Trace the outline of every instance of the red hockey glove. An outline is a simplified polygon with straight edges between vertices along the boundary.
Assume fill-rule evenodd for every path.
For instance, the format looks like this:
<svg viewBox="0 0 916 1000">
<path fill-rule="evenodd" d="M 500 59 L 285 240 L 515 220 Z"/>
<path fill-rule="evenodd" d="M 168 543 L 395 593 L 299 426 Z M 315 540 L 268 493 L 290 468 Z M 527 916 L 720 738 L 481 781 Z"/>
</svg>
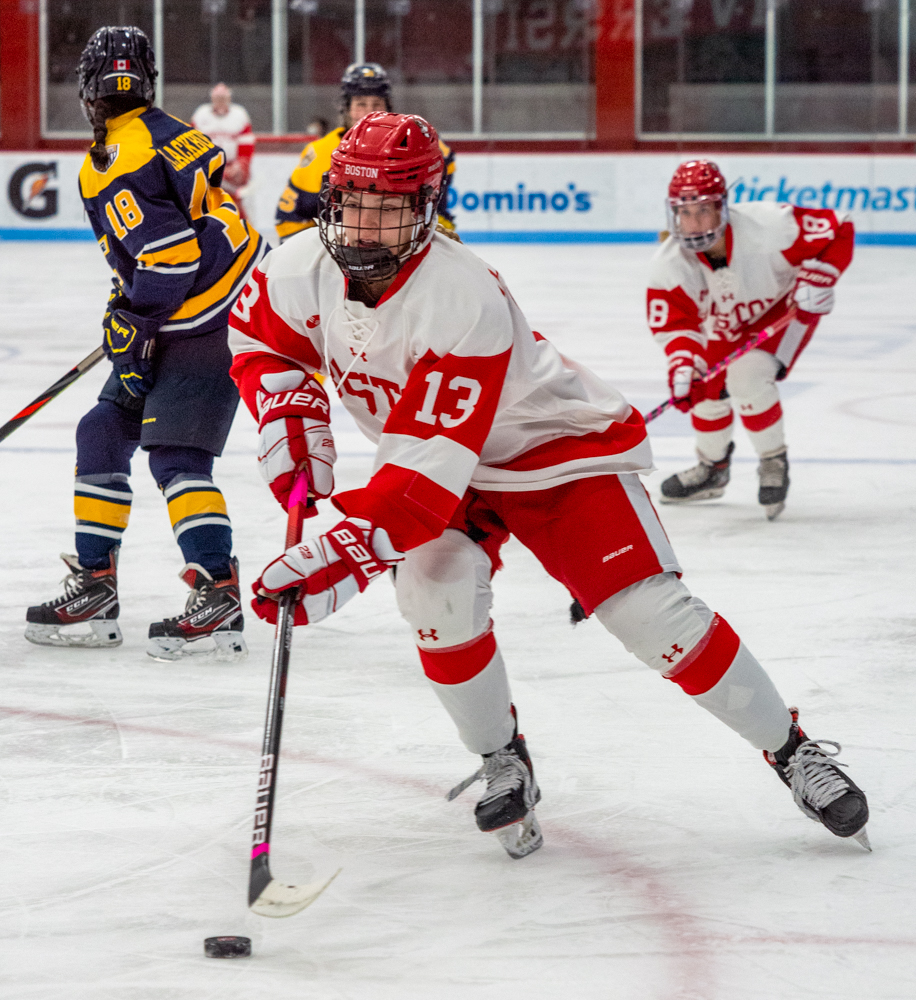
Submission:
<svg viewBox="0 0 916 1000">
<path fill-rule="evenodd" d="M 327 498 L 334 490 L 333 464 L 336 460 L 336 452 L 329 424 L 330 405 L 325 390 L 316 380 L 309 378 L 299 369 L 284 372 L 266 374 L 261 377 L 261 387 L 257 395 L 260 434 L 258 458 L 260 472 L 280 504 L 286 509 L 296 473 L 300 468 L 308 468 L 310 494 L 317 498 Z"/>
<path fill-rule="evenodd" d="M 834 286 L 841 273 L 837 268 L 830 264 L 814 258 L 803 262 L 797 276 L 797 282 L 793 295 L 798 311 L 798 317 L 802 322 L 811 323 L 818 317 L 832 311 L 835 303 Z"/>
<path fill-rule="evenodd" d="M 251 605 L 258 616 L 275 625 L 277 614 L 276 596 L 292 586 L 301 586 L 301 599 L 295 609 L 294 625 L 304 625 L 321 621 L 337 610 L 391 566 L 404 558 L 404 554 L 395 550 L 385 529 L 376 528 L 366 519 L 354 518 L 342 521 L 326 533 L 293 546 L 267 566 L 253 588 L 256 596 Z"/>
<path fill-rule="evenodd" d="M 707 365 L 702 356 L 685 349 L 678 349 L 668 356 L 668 382 L 675 407 L 683 412 L 688 412 L 698 403 L 705 399 L 705 384 L 698 380 L 706 373 Z"/>
</svg>

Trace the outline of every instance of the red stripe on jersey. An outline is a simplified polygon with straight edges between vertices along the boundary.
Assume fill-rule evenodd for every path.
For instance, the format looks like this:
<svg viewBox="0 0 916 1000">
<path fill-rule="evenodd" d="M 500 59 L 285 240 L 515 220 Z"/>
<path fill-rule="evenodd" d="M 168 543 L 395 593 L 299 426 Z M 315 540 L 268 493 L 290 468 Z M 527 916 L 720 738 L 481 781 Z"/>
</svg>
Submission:
<svg viewBox="0 0 916 1000">
<path fill-rule="evenodd" d="M 385 464 L 372 478 L 366 487 L 336 494 L 331 500 L 337 508 L 350 517 L 364 517 L 376 526 L 386 529 L 395 548 L 403 552 L 436 538 L 444 531 L 461 499 L 418 472 L 391 464 Z"/>
<path fill-rule="evenodd" d="M 806 209 L 793 206 L 793 214 L 799 229 L 799 234 L 792 246 L 783 251 L 783 255 L 790 264 L 797 266 L 807 259 L 818 258 L 836 267 L 841 272 L 847 268 L 852 259 L 854 239 L 854 229 L 852 223 L 846 221 L 841 224 L 835 212 L 827 209 Z"/>
<path fill-rule="evenodd" d="M 262 343 L 267 351 L 273 351 L 294 359 L 311 371 L 320 370 L 322 363 L 320 354 L 305 334 L 300 333 L 287 323 L 273 308 L 269 299 L 267 276 L 256 267 L 250 279 L 230 312 L 229 325 L 246 336 Z"/>
<path fill-rule="evenodd" d="M 725 619 L 716 614 L 707 631 L 697 645 L 675 668 L 663 676 L 679 685 L 688 695 L 700 695 L 710 690 L 720 681 L 734 661 L 740 645 L 740 639 Z"/>
<path fill-rule="evenodd" d="M 680 285 L 671 290 L 648 288 L 647 293 L 647 314 L 648 324 L 653 333 L 672 332 L 680 330 L 699 331 L 701 322 L 697 304 Z"/>
<path fill-rule="evenodd" d="M 255 351 L 242 353 L 234 357 L 230 370 L 230 375 L 238 387 L 240 395 L 256 421 L 260 421 L 257 402 L 257 394 L 261 387 L 261 376 L 265 374 L 295 370 L 299 366 L 277 355 Z"/>
<path fill-rule="evenodd" d="M 394 407 L 385 424 L 384 433 L 412 436 L 423 441 L 444 436 L 479 454 L 490 431 L 502 389 L 511 354 L 511 348 L 495 356 L 463 357 L 449 353 L 440 359 L 430 350 L 413 367 L 400 400 Z"/>
<path fill-rule="evenodd" d="M 418 647 L 424 673 L 433 682 L 445 685 L 452 685 L 466 682 L 481 673 L 488 665 L 496 654 L 497 648 L 495 637 L 491 630 L 471 643 L 439 650 Z"/>
<path fill-rule="evenodd" d="M 731 411 L 726 416 L 713 420 L 709 420 L 698 417 L 695 413 L 691 413 L 691 420 L 694 429 L 701 432 L 713 432 L 725 429 L 731 425 L 733 421 L 733 414 Z"/>
<path fill-rule="evenodd" d="M 632 408 L 624 421 L 613 421 L 605 431 L 589 433 L 578 437 L 564 436 L 545 443 L 529 450 L 514 459 L 495 468 L 512 471 L 530 471 L 548 468 L 564 463 L 592 457 L 624 453 L 636 447 L 644 441 L 647 435 L 643 418 L 639 412 Z"/>
<path fill-rule="evenodd" d="M 431 244 L 428 244 L 421 252 L 410 257 L 406 263 L 400 268 L 394 280 L 376 304 L 376 308 L 393 297 L 405 284 L 409 278 L 429 252 Z"/>
<path fill-rule="evenodd" d="M 776 423 L 783 415 L 780 402 L 778 402 L 762 413 L 757 415 L 749 415 L 741 414 L 741 420 L 747 430 L 754 432 L 758 432 L 766 429 Z"/>
</svg>

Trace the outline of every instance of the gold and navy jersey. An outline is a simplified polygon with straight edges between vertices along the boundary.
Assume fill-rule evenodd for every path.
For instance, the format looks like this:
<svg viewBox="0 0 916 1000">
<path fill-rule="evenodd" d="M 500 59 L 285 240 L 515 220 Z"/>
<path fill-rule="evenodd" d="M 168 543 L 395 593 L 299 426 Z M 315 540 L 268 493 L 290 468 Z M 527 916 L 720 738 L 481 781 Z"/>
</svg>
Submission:
<svg viewBox="0 0 916 1000">
<path fill-rule="evenodd" d="M 279 200 L 275 221 L 277 233 L 281 242 L 299 231 L 316 226 L 319 194 L 324 174 L 330 170 L 332 153 L 338 146 L 345 132 L 344 127 L 340 127 L 309 144 L 303 149 L 300 160 Z M 439 222 L 449 229 L 454 230 L 454 219 L 447 209 L 448 190 L 455 170 L 454 155 L 448 146 L 440 140 L 440 147 L 444 160 L 444 168 L 438 208 Z"/>
<path fill-rule="evenodd" d="M 176 336 L 193 336 L 226 326 L 228 313 L 267 247 L 259 234 L 240 216 L 233 199 L 220 188 L 225 162 L 224 153 L 201 132 L 158 109 L 135 109 L 108 122 L 108 167 L 100 172 L 87 155 L 79 176 L 80 192 L 97 240 L 130 301 L 130 311 L 162 324 L 159 331 Z"/>
</svg>

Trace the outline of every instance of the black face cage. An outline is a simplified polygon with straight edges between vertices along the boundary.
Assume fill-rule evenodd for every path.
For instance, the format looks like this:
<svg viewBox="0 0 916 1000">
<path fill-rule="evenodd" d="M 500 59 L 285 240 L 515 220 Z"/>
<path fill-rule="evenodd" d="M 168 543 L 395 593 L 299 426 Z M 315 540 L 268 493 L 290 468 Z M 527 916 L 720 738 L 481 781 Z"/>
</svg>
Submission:
<svg viewBox="0 0 916 1000">
<path fill-rule="evenodd" d="M 326 177 L 319 195 L 318 226 L 321 241 L 344 275 L 351 280 L 366 282 L 380 281 L 394 277 L 407 260 L 427 246 L 435 231 L 438 191 L 426 185 L 416 194 L 395 194 L 352 188 L 330 186 Z M 383 193 L 388 204 L 392 198 L 402 197 L 402 205 L 409 205 L 413 224 L 386 227 L 381 213 L 374 207 L 363 207 L 367 195 L 376 200 Z M 345 197 L 348 208 L 360 214 L 358 228 L 344 227 L 343 201 Z M 397 242 L 391 239 L 392 234 L 397 237 Z"/>
</svg>

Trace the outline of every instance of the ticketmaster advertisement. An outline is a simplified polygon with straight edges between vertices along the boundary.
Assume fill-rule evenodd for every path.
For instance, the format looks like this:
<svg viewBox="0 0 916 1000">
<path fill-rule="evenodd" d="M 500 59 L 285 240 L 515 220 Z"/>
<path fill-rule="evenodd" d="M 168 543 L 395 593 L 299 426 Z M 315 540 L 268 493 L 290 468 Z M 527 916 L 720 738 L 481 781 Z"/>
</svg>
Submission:
<svg viewBox="0 0 916 1000">
<path fill-rule="evenodd" d="M 469 242 L 621 242 L 654 240 L 665 224 L 664 196 L 671 173 L 690 154 L 504 154 L 459 154 L 448 205 L 459 231 Z M 765 200 L 851 212 L 861 242 L 916 245 L 916 158 L 906 156 L 741 154 L 715 156 L 730 185 L 730 200 L 734 204 Z M 75 153 L 0 154 L 0 239 L 92 239 L 78 193 L 77 178 L 83 156 Z M 273 240 L 273 209 L 297 160 L 296 154 L 256 153 L 245 208 L 259 229 Z"/>
</svg>

